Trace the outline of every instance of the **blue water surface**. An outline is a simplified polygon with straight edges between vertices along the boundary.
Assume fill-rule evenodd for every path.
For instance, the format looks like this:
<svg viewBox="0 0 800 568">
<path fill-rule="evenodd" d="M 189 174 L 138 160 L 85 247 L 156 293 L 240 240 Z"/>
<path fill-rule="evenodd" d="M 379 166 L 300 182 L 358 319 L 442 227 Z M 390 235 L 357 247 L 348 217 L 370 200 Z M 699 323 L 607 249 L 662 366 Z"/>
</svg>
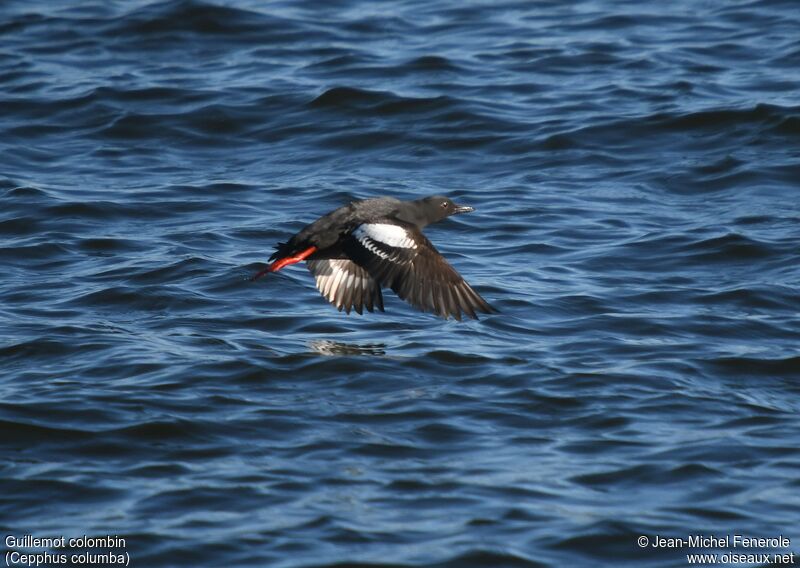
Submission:
<svg viewBox="0 0 800 568">
<path fill-rule="evenodd" d="M 800 13 L 794 1 L 534 2 L 169 0 L 165 2 L 5 0 L 0 5 L 0 527 L 3 536 L 123 536 L 126 547 L 93 552 L 128 552 L 132 566 L 419 567 L 686 566 L 686 553 L 735 551 L 640 547 L 636 538 L 740 535 L 790 538 L 791 544 L 760 551 L 800 554 Z M 345 316 L 320 297 L 302 264 L 250 283 L 278 242 L 348 200 L 386 195 L 408 199 L 442 192 L 477 209 L 425 230 L 442 254 L 500 313 L 461 323 L 418 312 L 386 291 L 386 313 Z"/>
</svg>

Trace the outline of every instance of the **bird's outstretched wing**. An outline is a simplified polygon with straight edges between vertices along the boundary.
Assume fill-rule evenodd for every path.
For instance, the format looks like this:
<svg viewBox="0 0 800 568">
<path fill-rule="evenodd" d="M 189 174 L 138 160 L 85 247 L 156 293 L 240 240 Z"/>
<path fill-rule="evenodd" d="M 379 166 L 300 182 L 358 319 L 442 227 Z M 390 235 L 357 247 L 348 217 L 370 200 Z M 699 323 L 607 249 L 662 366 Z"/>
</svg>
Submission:
<svg viewBox="0 0 800 568">
<path fill-rule="evenodd" d="M 472 318 L 477 319 L 476 312 L 491 313 L 495 311 L 458 273 L 444 258 L 415 225 L 393 219 L 382 222 L 364 223 L 356 227 L 343 242 L 343 250 L 355 263 L 364 268 L 371 277 L 382 285 L 389 287 L 401 298 L 420 310 L 434 313 L 446 319 L 451 316 L 460 321 L 462 312 Z"/>
<path fill-rule="evenodd" d="M 323 259 L 306 261 L 308 268 L 315 277 L 316 286 L 322 295 L 340 311 L 345 310 L 348 315 L 353 308 L 358 314 L 362 314 L 364 307 L 371 312 L 377 307 L 380 311 L 384 311 L 383 301 L 379 283 L 373 279 L 365 269 L 348 259 Z"/>
</svg>

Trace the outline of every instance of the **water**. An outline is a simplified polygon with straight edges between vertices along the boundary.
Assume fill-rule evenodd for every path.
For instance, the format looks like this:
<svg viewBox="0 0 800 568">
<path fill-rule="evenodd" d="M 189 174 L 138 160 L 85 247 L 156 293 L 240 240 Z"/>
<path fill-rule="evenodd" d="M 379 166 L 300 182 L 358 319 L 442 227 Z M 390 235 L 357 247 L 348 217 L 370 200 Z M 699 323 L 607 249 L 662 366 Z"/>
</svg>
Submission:
<svg viewBox="0 0 800 568">
<path fill-rule="evenodd" d="M 410 567 L 685 566 L 687 550 L 639 548 L 636 537 L 705 535 L 791 538 L 791 545 L 773 552 L 799 552 L 800 254 L 800 15 L 794 2 L 393 2 L 54 2 L 7 0 L 0 5 L 0 434 L 0 531 L 5 536 L 123 536 L 134 566 Z M 385 314 L 341 315 L 320 297 L 302 264 L 255 283 L 246 280 L 264 264 L 275 243 L 349 199 L 388 195 L 406 199 L 443 192 L 477 210 L 427 229 L 427 234 L 465 278 L 502 313 L 462 324 L 419 313 L 387 292 Z"/>
</svg>

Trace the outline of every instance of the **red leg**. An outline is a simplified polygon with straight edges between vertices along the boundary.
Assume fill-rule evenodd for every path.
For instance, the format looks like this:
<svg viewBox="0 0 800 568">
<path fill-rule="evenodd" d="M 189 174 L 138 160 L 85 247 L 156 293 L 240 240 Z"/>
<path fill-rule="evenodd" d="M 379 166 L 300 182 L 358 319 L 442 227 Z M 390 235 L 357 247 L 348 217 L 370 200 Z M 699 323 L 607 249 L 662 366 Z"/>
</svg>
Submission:
<svg viewBox="0 0 800 568">
<path fill-rule="evenodd" d="M 304 260 L 318 250 L 316 246 L 312 246 L 295 255 L 282 258 L 275 261 L 254 276 L 253 276 L 251 280 L 255 280 L 270 272 L 276 272 L 286 266 L 298 263 Z"/>
</svg>

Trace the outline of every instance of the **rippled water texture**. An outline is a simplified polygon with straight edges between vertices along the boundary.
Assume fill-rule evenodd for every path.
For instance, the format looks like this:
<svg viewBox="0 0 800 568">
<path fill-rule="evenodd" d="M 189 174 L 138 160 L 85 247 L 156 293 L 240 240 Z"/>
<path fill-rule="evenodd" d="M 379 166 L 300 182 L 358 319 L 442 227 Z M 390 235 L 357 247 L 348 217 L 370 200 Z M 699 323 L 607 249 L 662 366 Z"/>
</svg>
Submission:
<svg viewBox="0 0 800 568">
<path fill-rule="evenodd" d="M 86 1 L 4 0 L 0 13 L 0 533 L 21 536 L 123 535 L 134 566 L 410 567 L 685 566 L 685 550 L 639 549 L 637 536 L 787 536 L 800 554 L 800 324 L 800 11 L 794 1 L 559 2 L 436 2 Z M 302 264 L 249 283 L 278 241 L 349 199 L 388 195 L 407 199 L 443 192 L 477 209 L 426 230 L 457 270 L 501 312 L 462 324 L 419 313 L 387 292 L 386 314 L 341 315 L 320 297 Z"/>
</svg>

